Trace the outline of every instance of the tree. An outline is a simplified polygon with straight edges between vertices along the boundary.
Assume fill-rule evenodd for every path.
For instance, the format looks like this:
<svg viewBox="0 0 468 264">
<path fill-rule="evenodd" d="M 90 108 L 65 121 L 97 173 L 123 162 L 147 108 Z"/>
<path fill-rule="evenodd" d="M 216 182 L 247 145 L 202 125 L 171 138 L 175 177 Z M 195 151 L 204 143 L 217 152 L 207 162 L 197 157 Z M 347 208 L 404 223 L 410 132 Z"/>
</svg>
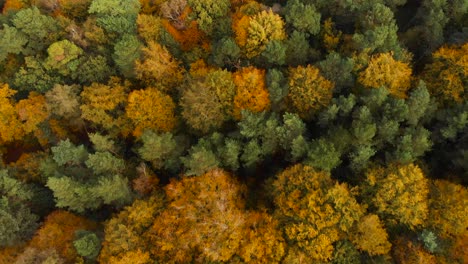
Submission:
<svg viewBox="0 0 468 264">
<path fill-rule="evenodd" d="M 73 245 L 79 255 L 88 259 L 95 259 L 98 255 L 101 248 L 101 242 L 99 238 L 97 237 L 95 233 L 89 231 L 83 230 L 79 230 L 75 232 L 76 239 L 73 241 Z"/>
<path fill-rule="evenodd" d="M 0 62 L 2 62 L 6 59 L 8 54 L 18 54 L 24 51 L 24 47 L 28 40 L 26 36 L 15 28 L 4 24 L 2 29 L 0 31 L 0 46 L 3 48 L 0 52 Z"/>
<path fill-rule="evenodd" d="M 265 212 L 258 212 L 254 211 L 249 213 L 246 218 L 246 231 L 245 238 L 239 250 L 240 257 L 247 263 L 281 263 L 283 257 L 286 249 L 286 244 L 279 228 L 278 229 L 279 222 L 271 216 Z"/>
<path fill-rule="evenodd" d="M 240 198 L 245 191 L 245 187 L 229 174 L 219 169 L 215 169 L 197 177 L 186 177 L 179 181 L 173 181 L 165 187 L 168 203 L 167 208 L 156 218 L 150 232 L 150 243 L 154 246 L 151 252 L 158 261 L 171 261 L 186 262 L 196 258 L 208 261 L 229 261 L 238 251 L 244 237 L 243 232 L 245 223 L 244 202 Z"/>
<path fill-rule="evenodd" d="M 260 112 L 268 109 L 270 105 L 269 95 L 266 87 L 265 80 L 265 71 L 263 70 L 252 67 L 245 67 L 238 71 L 233 74 L 233 79 L 236 86 L 236 93 L 234 99 L 234 111 L 233 115 L 237 120 L 241 119 L 241 110 L 248 110 L 254 112 Z"/>
<path fill-rule="evenodd" d="M 131 133 L 130 123 L 122 109 L 127 103 L 127 90 L 129 86 L 129 82 L 121 82 L 119 78 L 114 77 L 109 81 L 107 85 L 98 83 L 93 83 L 89 86 L 86 86 L 81 93 L 81 117 L 85 120 L 89 121 L 96 127 L 105 129 L 108 132 L 114 135 L 121 134 L 125 136 Z"/>
<path fill-rule="evenodd" d="M 406 94 L 410 87 L 411 77 L 412 71 L 409 65 L 406 63 L 393 59 L 392 53 L 381 53 L 372 57 L 366 69 L 362 72 L 359 75 L 358 81 L 364 85 L 369 87 L 376 88 L 383 86 L 387 88 L 391 94 L 399 98 L 406 98 L 408 94 Z"/>
<path fill-rule="evenodd" d="M 387 240 L 388 236 L 386 231 L 378 216 L 373 214 L 369 214 L 360 219 L 357 224 L 351 235 L 351 240 L 356 246 L 359 250 L 366 251 L 370 256 L 387 254 L 390 250 L 392 244 Z"/>
<path fill-rule="evenodd" d="M 17 92 L 9 88 L 8 84 L 0 85 L 0 93 L 1 115 L 0 128 L 2 128 L 0 132 L 0 142 L 4 143 L 19 139 L 28 134 L 37 130 L 40 123 L 47 119 L 49 115 L 46 107 L 45 98 L 41 95 L 32 92 L 27 99 L 23 99 L 16 103 L 11 97 Z"/>
<path fill-rule="evenodd" d="M 458 184 L 452 183 L 445 180 L 436 180 L 431 184 L 430 195 L 429 220 L 429 224 L 433 229 L 437 230 L 440 235 L 444 237 L 455 236 L 461 235 L 466 231 L 465 228 L 468 224 L 467 209 L 463 202 L 468 198 L 468 190 L 464 187 Z"/>
<path fill-rule="evenodd" d="M 280 219 L 280 223 L 292 250 L 296 251 L 296 257 L 302 254 L 307 262 L 318 261 L 325 261 L 330 259 L 334 250 L 333 243 L 339 240 L 340 234 L 349 230 L 361 217 L 364 213 L 364 208 L 358 204 L 346 185 L 335 183 L 330 177 L 329 173 L 318 171 L 308 166 L 297 164 L 286 169 L 278 174 L 271 187 L 275 205 L 275 215 Z"/>
<path fill-rule="evenodd" d="M 139 137 L 145 129 L 153 129 L 159 132 L 170 132 L 175 126 L 177 120 L 174 111 L 175 105 L 171 97 L 156 89 L 151 87 L 143 90 L 136 90 L 131 92 L 128 97 L 128 101 L 126 109 L 126 116 L 131 120 L 135 127 L 133 134 L 134 136 Z"/>
<path fill-rule="evenodd" d="M 286 35 L 284 29 L 284 23 L 280 16 L 274 13 L 271 11 L 263 11 L 255 15 L 242 17 L 234 26 L 234 30 L 236 34 L 236 43 L 243 49 L 248 59 L 256 56 L 262 52 L 270 41 L 277 40 L 282 40 L 286 38 Z"/>
<path fill-rule="evenodd" d="M 225 70 L 215 70 L 200 78 L 196 79 L 192 82 L 183 90 L 180 104 L 182 107 L 182 115 L 188 124 L 193 128 L 200 132 L 205 133 L 220 128 L 224 122 L 231 118 L 232 114 L 233 101 L 235 93 L 235 85 L 233 81 L 231 73 Z"/>
<path fill-rule="evenodd" d="M 187 0 L 188 4 L 196 15 L 196 20 L 199 28 L 209 35 L 211 35 L 216 26 L 219 20 L 228 14 L 231 4 L 229 0 Z"/>
<path fill-rule="evenodd" d="M 139 139 L 143 144 L 138 150 L 138 153 L 142 159 L 151 162 L 152 166 L 156 169 L 166 169 L 172 171 L 178 171 L 180 164 L 179 158 L 182 154 L 184 150 L 184 145 L 181 137 L 174 136 L 170 133 L 163 133 L 161 134 L 149 129 L 144 131 Z"/>
<path fill-rule="evenodd" d="M 376 207 L 376 213 L 391 226 L 398 224 L 402 224 L 407 226 L 413 230 L 427 225 L 426 221 L 428 217 L 429 209 L 428 199 L 429 189 L 429 183 L 422 171 L 417 165 L 411 164 L 406 165 L 391 165 L 386 168 L 379 167 L 369 170 L 366 174 L 366 179 L 364 187 L 365 192 L 369 192 L 368 202 Z"/>
<path fill-rule="evenodd" d="M 78 58 L 83 54 L 83 50 L 71 42 L 67 40 L 63 40 L 51 44 L 47 50 L 49 56 L 48 57 L 45 62 L 45 67 L 48 69 L 55 70 L 59 73 L 66 76 L 70 75 L 74 71 L 78 70 L 79 63 Z"/>
<path fill-rule="evenodd" d="M 398 41 L 398 34 L 397 36 L 398 27 L 394 18 L 394 14 L 390 8 L 381 3 L 362 5 L 362 9 L 358 14 L 360 18 L 358 20 L 358 30 L 352 37 L 356 47 L 360 50 L 372 53 L 376 52 L 383 53 L 393 51 L 396 58 L 399 60 L 404 60 L 406 55 Z"/>
<path fill-rule="evenodd" d="M 0 170 L 0 246 L 3 247 L 16 245 L 30 238 L 33 234 L 37 227 L 38 216 L 32 213 L 26 204 L 31 202 L 34 197 L 33 189 L 28 185 L 16 179 L 12 178 L 7 170 Z"/>
<path fill-rule="evenodd" d="M 66 261 L 71 262 L 75 261 L 78 255 L 73 245 L 73 243 L 75 236 L 75 232 L 79 230 L 94 230 L 97 228 L 97 224 L 83 217 L 78 216 L 66 211 L 59 210 L 53 212 L 47 216 L 44 223 L 29 243 L 29 247 L 43 251 L 44 250 L 56 250 L 60 257 L 63 257 Z"/>
<path fill-rule="evenodd" d="M 314 5 L 309 4 L 305 4 L 298 0 L 294 0 L 292 1 L 288 1 L 284 9 L 285 18 L 286 22 L 292 25 L 296 30 L 313 35 L 316 35 L 320 30 L 320 23 L 321 15 L 316 9 Z"/>
<path fill-rule="evenodd" d="M 288 99 L 292 110 L 300 115 L 301 118 L 310 119 L 315 113 L 328 105 L 331 101 L 334 84 L 321 75 L 319 69 L 308 64 L 306 67 L 300 66 L 296 68 L 291 68 L 289 78 L 289 90 Z"/>
<path fill-rule="evenodd" d="M 49 16 L 41 14 L 41 13 L 37 7 L 28 8 L 22 9 L 15 14 L 12 20 L 12 22 L 16 29 L 27 37 L 28 41 L 25 46 L 24 54 L 34 54 L 43 50 L 57 40 L 58 40 L 61 34 L 59 31 L 61 29 L 58 22 Z"/>
<path fill-rule="evenodd" d="M 148 42 L 148 46 L 142 49 L 144 56 L 144 60 L 137 60 L 135 63 L 135 70 L 137 78 L 164 91 L 169 91 L 182 80 L 182 72 L 179 66 L 179 62 L 175 59 L 173 57 L 167 49 L 156 42 L 151 41 Z"/>
<path fill-rule="evenodd" d="M 45 94 L 47 105 L 48 111 L 57 116 L 67 119 L 72 120 L 81 117 L 80 104 L 80 99 L 78 95 L 79 90 L 79 86 L 73 85 L 74 86 L 62 85 L 57 84 L 50 90 Z"/>
<path fill-rule="evenodd" d="M 127 260 L 131 257 L 137 257 L 130 262 L 141 261 L 145 264 L 149 257 L 149 253 L 146 247 L 150 245 L 144 233 L 151 228 L 157 215 L 161 212 L 165 205 L 164 196 L 157 192 L 146 200 L 137 200 L 130 206 L 126 207 L 104 224 L 104 231 L 105 235 L 102 244 L 102 248 L 98 260 L 101 263 L 109 263 L 112 261 L 122 261 Z"/>
<path fill-rule="evenodd" d="M 139 0 L 124 1 L 126 0 L 93 0 L 90 5 L 88 11 L 89 14 L 95 14 L 97 17 L 97 23 L 107 31 L 111 33 L 116 33 L 119 35 L 127 33 L 130 34 L 135 33 L 136 29 L 136 24 L 135 22 L 141 6 Z"/>
<path fill-rule="evenodd" d="M 433 59 L 432 63 L 426 65 L 422 77 L 425 81 L 430 94 L 435 97 L 444 105 L 446 104 L 459 103 L 466 101 L 467 97 L 466 88 L 468 84 L 467 71 L 468 73 L 468 65 L 466 61 L 468 50 L 468 43 L 461 46 L 443 46 L 433 53 Z"/>
<path fill-rule="evenodd" d="M 122 74 L 126 77 L 133 77 L 135 74 L 136 60 L 140 59 L 140 50 L 142 46 L 136 35 L 125 34 L 114 46 L 114 52 L 113 57 L 114 61 L 117 65 Z"/>
</svg>

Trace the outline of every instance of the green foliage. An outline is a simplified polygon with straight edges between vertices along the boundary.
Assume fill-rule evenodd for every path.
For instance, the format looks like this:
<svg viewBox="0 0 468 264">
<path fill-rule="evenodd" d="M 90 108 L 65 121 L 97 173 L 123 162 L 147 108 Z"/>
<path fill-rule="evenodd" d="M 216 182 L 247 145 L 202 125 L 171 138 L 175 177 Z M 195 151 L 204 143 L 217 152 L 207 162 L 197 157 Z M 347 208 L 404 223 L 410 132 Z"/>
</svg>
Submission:
<svg viewBox="0 0 468 264">
<path fill-rule="evenodd" d="M 41 14 L 41 13 L 37 7 L 33 7 L 29 8 L 23 9 L 16 13 L 12 20 L 13 25 L 23 34 L 27 37 L 28 41 L 26 44 L 24 54 L 33 54 L 42 50 L 58 39 L 61 33 L 58 31 L 61 29 L 58 22 L 51 17 L 46 15 Z"/>
<path fill-rule="evenodd" d="M 324 77 L 334 82 L 335 86 L 335 92 L 340 92 L 345 88 L 349 88 L 353 86 L 355 82 L 354 77 L 352 73 L 354 65 L 354 61 L 352 58 L 342 57 L 339 53 L 331 52 L 326 56 L 325 60 L 321 61 L 317 64 L 322 73 L 323 73 Z"/>
<path fill-rule="evenodd" d="M 196 15 L 196 20 L 200 29 L 209 35 L 211 35 L 219 20 L 228 14 L 229 9 L 231 4 L 229 0 L 188 0 L 187 2 L 192 9 Z"/>
<path fill-rule="evenodd" d="M 135 74 L 134 70 L 135 60 L 140 58 L 142 44 L 135 35 L 126 34 L 115 44 L 114 49 L 113 58 L 120 71 L 123 75 L 127 77 L 131 77 Z"/>
<path fill-rule="evenodd" d="M 420 233 L 419 237 L 422 242 L 423 242 L 424 246 L 429 252 L 433 253 L 437 250 L 439 246 L 438 243 L 438 239 L 436 235 L 431 231 L 427 229 L 425 229 Z"/>
<path fill-rule="evenodd" d="M 101 248 L 101 242 L 100 240 L 95 233 L 88 231 L 83 230 L 79 230 L 75 232 L 76 239 L 73 241 L 73 245 L 79 255 L 88 259 L 95 259 L 98 255 Z"/>
<path fill-rule="evenodd" d="M 298 31 L 293 31 L 289 36 L 289 37 L 286 41 L 287 50 L 286 51 L 286 63 L 291 66 L 295 66 L 304 64 L 308 61 L 309 55 L 310 45 L 306 34 Z"/>
<path fill-rule="evenodd" d="M 284 75 L 280 70 L 273 68 L 268 71 L 266 75 L 266 79 L 267 87 L 269 92 L 270 100 L 271 101 L 273 105 L 277 105 L 287 96 L 289 88 L 287 81 L 287 80 Z"/>
<path fill-rule="evenodd" d="M 316 35 L 320 30 L 320 23 L 321 15 L 316 9 L 314 5 L 307 4 L 303 4 L 300 0 L 291 0 L 293 1 L 288 1 L 284 9 L 285 18 L 286 22 L 291 24 L 295 29 L 301 32 L 308 33 L 312 35 Z"/>
<path fill-rule="evenodd" d="M 0 199 L 0 246 L 4 247 L 7 246 L 12 246 L 28 239 L 32 236 L 38 225 L 36 222 L 38 221 L 38 217 L 30 212 L 30 211 L 27 207 L 20 203 L 11 201 L 7 197 L 3 196 Z"/>
<path fill-rule="evenodd" d="M 171 171 L 177 171 L 180 166 L 180 162 L 179 158 L 184 151 L 184 143 L 180 137 L 174 136 L 170 133 L 165 133 L 159 134 L 151 130 L 145 130 L 141 136 L 140 139 L 143 144 L 137 151 L 140 156 L 143 160 L 149 161 L 155 169 L 165 169 Z"/>
<path fill-rule="evenodd" d="M 95 174 L 118 173 L 123 171 L 125 167 L 124 160 L 117 158 L 108 152 L 96 152 L 95 154 L 90 154 L 85 162 L 86 166 L 94 171 Z"/>
<path fill-rule="evenodd" d="M 136 33 L 136 19 L 140 9 L 140 2 L 137 0 L 93 0 L 88 10 L 89 14 L 95 14 L 97 17 L 97 23 L 106 30 L 111 33 L 124 34 L 129 34 Z"/>
<path fill-rule="evenodd" d="M 213 61 L 216 65 L 221 67 L 229 65 L 233 65 L 237 63 L 240 57 L 241 51 L 239 47 L 233 38 L 224 38 L 219 40 L 213 45 L 212 56 Z"/>
<path fill-rule="evenodd" d="M 203 142 L 197 144 L 193 146 L 189 149 L 187 157 L 182 157 L 181 160 L 187 170 L 185 175 L 190 176 L 194 176 L 201 175 L 211 170 L 220 166 L 220 162 L 214 152 L 210 148 L 203 146 Z"/>
<path fill-rule="evenodd" d="M 57 146 L 51 147 L 52 152 L 54 161 L 60 166 L 67 165 L 76 165 L 81 163 L 85 161 L 88 157 L 88 153 L 86 149 L 85 149 L 83 145 L 76 146 L 68 139 L 60 142 Z"/>
<path fill-rule="evenodd" d="M 59 73 L 65 76 L 69 75 L 73 72 L 77 71 L 79 66 L 79 62 L 78 58 L 83 54 L 83 50 L 71 42 L 67 40 L 63 40 L 61 41 L 55 42 L 49 46 L 47 50 L 48 54 L 48 58 L 46 59 L 45 64 L 46 69 L 56 70 Z"/>
<path fill-rule="evenodd" d="M 14 27 L 9 26 L 5 24 L 0 31 L 0 45 L 2 48 L 0 51 L 0 63 L 4 61 L 8 54 L 18 54 L 22 52 L 26 43 L 28 42 L 27 36 L 20 32 Z"/>
</svg>

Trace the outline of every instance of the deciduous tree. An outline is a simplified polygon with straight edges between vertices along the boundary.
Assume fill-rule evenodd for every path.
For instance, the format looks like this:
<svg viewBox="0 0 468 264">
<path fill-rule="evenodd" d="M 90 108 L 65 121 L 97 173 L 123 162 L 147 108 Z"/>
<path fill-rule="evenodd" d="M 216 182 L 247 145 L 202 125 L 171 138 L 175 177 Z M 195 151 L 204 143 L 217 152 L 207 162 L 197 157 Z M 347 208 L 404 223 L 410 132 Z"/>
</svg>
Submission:
<svg viewBox="0 0 468 264">
<path fill-rule="evenodd" d="M 233 116 L 237 119 L 241 119 L 241 110 L 248 110 L 254 112 L 261 112 L 268 109 L 270 105 L 270 101 L 268 91 L 266 87 L 265 80 L 265 70 L 259 69 L 252 67 L 246 67 L 238 71 L 233 74 L 234 83 L 236 86 L 236 93 L 234 99 L 234 111 Z"/>
</svg>

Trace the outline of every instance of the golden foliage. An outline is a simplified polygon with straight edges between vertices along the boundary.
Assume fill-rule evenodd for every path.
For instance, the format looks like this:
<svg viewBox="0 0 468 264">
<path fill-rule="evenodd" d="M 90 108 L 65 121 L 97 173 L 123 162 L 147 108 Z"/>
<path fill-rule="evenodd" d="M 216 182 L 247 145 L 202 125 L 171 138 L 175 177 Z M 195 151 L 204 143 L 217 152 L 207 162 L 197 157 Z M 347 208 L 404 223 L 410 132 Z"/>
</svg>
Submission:
<svg viewBox="0 0 468 264">
<path fill-rule="evenodd" d="M 265 82 L 265 70 L 252 67 L 245 67 L 233 74 L 233 79 L 236 86 L 236 93 L 234 97 L 234 111 L 233 115 L 237 120 L 241 119 L 241 110 L 248 110 L 254 112 L 261 112 L 268 109 L 270 104 L 269 94 Z"/>
<path fill-rule="evenodd" d="M 391 225 L 400 223 L 408 226 L 409 228 L 414 229 L 425 226 L 428 215 L 428 205 L 429 183 L 422 171 L 417 165 L 411 164 L 406 165 L 392 165 L 386 168 L 374 168 L 369 170 L 366 175 L 367 176 L 366 183 L 373 192 L 372 203 L 377 209 L 377 213 Z"/>
<path fill-rule="evenodd" d="M 333 82 L 326 79 L 321 75 L 319 69 L 311 65 L 307 65 L 306 67 L 300 66 L 290 69 L 289 84 L 289 93 L 287 98 L 293 111 L 299 114 L 302 118 L 309 119 L 319 110 L 327 106 L 331 102 L 334 85 Z"/>
<path fill-rule="evenodd" d="M 387 254 L 391 250 L 391 245 L 388 240 L 388 236 L 386 231 L 378 216 L 373 214 L 370 214 L 365 216 L 359 221 L 354 229 L 351 234 L 351 241 L 355 244 L 357 249 L 367 252 L 370 256 Z"/>
<path fill-rule="evenodd" d="M 236 40 L 239 46 L 245 49 L 245 53 L 248 59 L 254 57 L 261 53 L 269 42 L 275 40 L 282 40 L 286 38 L 286 34 L 284 28 L 284 22 L 280 16 L 271 10 L 267 11 L 263 11 L 252 16 L 245 15 L 238 19 L 234 20 L 233 29 L 236 35 Z"/>
<path fill-rule="evenodd" d="M 144 14 L 139 14 L 136 23 L 137 23 L 138 35 L 145 40 L 146 43 L 151 42 L 156 42 L 159 38 L 160 31 L 162 26 L 160 18 L 156 16 Z"/>
<path fill-rule="evenodd" d="M 39 124 L 48 118 L 49 114 L 46 104 L 45 97 L 41 95 L 31 91 L 27 99 L 20 100 L 16 105 L 16 112 L 17 110 L 19 120 L 22 124 L 23 129 L 26 134 L 32 132 L 36 130 L 38 125 Z"/>
<path fill-rule="evenodd" d="M 278 227 L 279 222 L 265 212 L 251 212 L 247 215 L 244 240 L 241 246 L 239 254 L 246 263 L 263 263 L 267 264 L 272 263 L 281 263 L 282 257 L 284 256 L 286 249 L 286 244 Z"/>
<path fill-rule="evenodd" d="M 157 85 L 157 88 L 167 91 L 169 90 L 182 81 L 183 77 L 182 72 L 182 68 L 179 67 L 179 62 L 175 59 L 173 57 L 167 49 L 156 42 L 152 41 L 148 42 L 148 46 L 142 49 L 145 60 L 137 60 L 135 63 L 135 69 L 137 77 L 138 78 L 146 83 L 153 85 Z"/>
<path fill-rule="evenodd" d="M 429 220 L 431 227 L 439 231 L 439 234 L 445 237 L 450 236 L 455 236 L 463 234 L 468 226 L 468 208 L 467 204 L 468 198 L 468 192 L 467 187 L 444 180 L 435 180 L 431 186 L 430 201 L 430 207 Z"/>
<path fill-rule="evenodd" d="M 315 170 L 311 167 L 297 164 L 281 172 L 273 183 L 273 190 L 276 195 L 274 200 L 277 208 L 275 212 L 282 221 L 281 225 L 289 241 L 301 251 L 309 258 L 315 261 L 326 261 L 330 259 L 334 250 L 333 243 L 339 240 L 341 233 L 347 231 L 364 214 L 364 208 L 358 205 L 355 199 L 347 189 L 346 185 L 340 185 L 332 180 L 329 173 Z"/>
<path fill-rule="evenodd" d="M 49 115 L 46 105 L 44 96 L 38 94 L 33 92 L 30 93 L 28 98 L 21 100 L 17 103 L 12 98 L 16 91 L 9 88 L 8 84 L 0 84 L 0 144 L 22 139 L 26 135 L 37 130 L 38 129 L 38 125 L 47 119 Z"/>
<path fill-rule="evenodd" d="M 133 135 L 137 137 L 141 135 L 144 129 L 153 129 L 157 131 L 168 132 L 174 128 L 176 124 L 176 119 L 174 111 L 175 105 L 171 97 L 154 88 L 148 88 L 143 90 L 136 90 L 131 92 L 128 97 L 128 103 L 126 109 L 126 115 L 131 120 L 135 127 Z"/>
<path fill-rule="evenodd" d="M 10 89 L 7 84 L 0 84 L 0 143 L 8 142 L 14 140 L 21 139 L 24 134 L 24 132 L 21 127 L 21 123 L 18 119 L 15 108 L 13 99 L 11 98 L 17 91 Z"/>
<path fill-rule="evenodd" d="M 48 215 L 42 227 L 37 232 L 30 242 L 28 246 L 39 249 L 40 250 L 55 249 L 60 256 L 71 262 L 75 260 L 78 256 L 73 244 L 75 237 L 75 231 L 80 230 L 94 230 L 98 226 L 93 222 L 85 218 L 78 216 L 66 211 L 58 210 Z"/>
<path fill-rule="evenodd" d="M 369 87 L 376 88 L 383 86 L 388 89 L 389 93 L 399 98 L 406 98 L 408 94 L 406 94 L 410 87 L 412 71 L 411 67 L 406 63 L 394 59 L 392 53 L 380 53 L 372 57 L 366 69 L 359 74 L 358 81 L 362 84 Z"/>
<path fill-rule="evenodd" d="M 111 264 L 126 264 L 130 263 L 135 264 L 148 264 L 153 263 L 150 257 L 148 252 L 140 251 L 142 250 L 138 249 L 134 251 L 128 251 L 123 254 L 123 255 L 116 257 L 112 257 L 110 258 L 108 263 Z"/>
<path fill-rule="evenodd" d="M 148 245 L 146 240 L 143 238 L 143 234 L 152 224 L 156 215 L 158 214 L 164 205 L 164 201 L 162 195 L 155 195 L 146 200 L 137 200 L 130 206 L 119 212 L 119 214 L 106 222 L 104 229 L 105 236 L 102 245 L 103 246 L 98 259 L 100 263 L 109 263 L 111 259 L 117 259 L 139 254 L 144 261 L 146 253 L 144 249 Z M 127 252 L 131 252 L 126 256 Z"/>
<path fill-rule="evenodd" d="M 117 133 L 121 133 L 125 136 L 130 132 L 128 121 L 125 117 L 124 112 L 120 109 L 126 104 L 127 96 L 127 92 L 129 85 L 128 81 L 121 84 L 119 78 L 112 78 L 107 85 L 96 83 L 92 83 L 91 85 L 84 88 L 81 94 L 82 104 L 80 108 L 82 112 L 82 118 L 102 127 L 109 131 L 117 130 Z"/>
<path fill-rule="evenodd" d="M 322 32 L 321 32 L 323 44 L 327 50 L 328 52 L 336 50 L 342 36 L 342 32 L 335 29 L 335 26 L 331 18 L 327 18 L 323 23 Z"/>
<path fill-rule="evenodd" d="M 466 101 L 468 97 L 468 95 L 466 91 L 468 83 L 468 43 L 461 46 L 444 46 L 437 50 L 433 55 L 433 63 L 427 65 L 422 76 L 426 81 L 428 89 L 432 95 L 436 97 L 443 102 L 453 102 L 460 103 Z"/>
</svg>

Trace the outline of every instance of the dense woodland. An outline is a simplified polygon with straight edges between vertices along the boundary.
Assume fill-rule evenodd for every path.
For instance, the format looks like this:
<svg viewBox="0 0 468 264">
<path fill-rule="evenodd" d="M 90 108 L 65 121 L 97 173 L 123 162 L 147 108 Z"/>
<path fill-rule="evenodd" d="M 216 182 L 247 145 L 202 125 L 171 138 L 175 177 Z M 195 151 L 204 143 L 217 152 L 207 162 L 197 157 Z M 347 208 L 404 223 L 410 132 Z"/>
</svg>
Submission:
<svg viewBox="0 0 468 264">
<path fill-rule="evenodd" d="M 468 262 L 468 91 L 468 0 L 459 0 L 151 0 L 0 0 L 0 230 L 0 263 L 116 263 L 129 264 L 172 263 L 253 263 L 320 264 L 389 263 L 451 264 Z"/>
</svg>

